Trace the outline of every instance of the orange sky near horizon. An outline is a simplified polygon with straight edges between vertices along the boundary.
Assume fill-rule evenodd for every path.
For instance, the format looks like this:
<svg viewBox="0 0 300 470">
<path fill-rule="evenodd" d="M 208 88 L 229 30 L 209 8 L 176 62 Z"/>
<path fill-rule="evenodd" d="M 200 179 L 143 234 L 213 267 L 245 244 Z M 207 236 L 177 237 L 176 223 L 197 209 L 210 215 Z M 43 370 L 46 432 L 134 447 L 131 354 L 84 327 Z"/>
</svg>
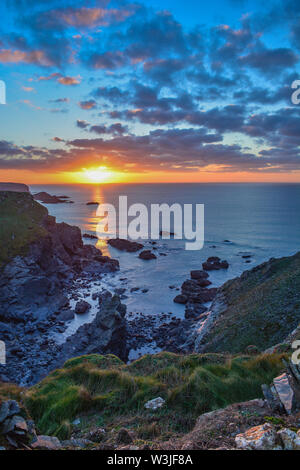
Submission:
<svg viewBox="0 0 300 470">
<path fill-rule="evenodd" d="M 88 184 L 125 183 L 216 183 L 246 183 L 251 182 L 256 183 L 300 183 L 300 171 L 274 173 L 252 172 L 212 172 L 208 171 L 182 172 L 156 172 L 152 171 L 139 173 L 124 173 L 107 169 L 107 173 L 98 180 L 87 175 L 87 171 L 83 170 L 79 172 L 60 172 L 54 173 L 36 172 L 24 170 L 0 170 L 0 182 L 15 182 L 40 185 L 47 184 L 73 184 L 77 183 Z"/>
</svg>

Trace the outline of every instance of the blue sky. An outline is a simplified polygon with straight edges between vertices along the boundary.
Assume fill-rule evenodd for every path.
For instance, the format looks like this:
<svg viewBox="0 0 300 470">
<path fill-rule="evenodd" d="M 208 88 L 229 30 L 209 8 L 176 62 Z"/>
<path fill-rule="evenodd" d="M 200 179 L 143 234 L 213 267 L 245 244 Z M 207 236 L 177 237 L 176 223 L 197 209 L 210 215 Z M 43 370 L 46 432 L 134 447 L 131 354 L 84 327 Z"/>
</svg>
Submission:
<svg viewBox="0 0 300 470">
<path fill-rule="evenodd" d="M 145 180 L 154 173 L 167 180 L 229 180 L 247 179 L 300 181 L 300 132 L 299 107 L 291 103 L 291 83 L 300 77 L 300 3 L 294 0 L 278 1 L 231 0 L 203 2 L 193 0 L 154 0 L 143 2 L 96 0 L 10 0 L 1 2 L 0 11 L 2 22 L 0 29 L 0 79 L 5 81 L 7 89 L 7 105 L 0 105 L 0 175 L 3 179 L 26 172 L 26 178 L 51 180 L 84 168 L 106 167 L 126 175 L 135 174 Z"/>
</svg>

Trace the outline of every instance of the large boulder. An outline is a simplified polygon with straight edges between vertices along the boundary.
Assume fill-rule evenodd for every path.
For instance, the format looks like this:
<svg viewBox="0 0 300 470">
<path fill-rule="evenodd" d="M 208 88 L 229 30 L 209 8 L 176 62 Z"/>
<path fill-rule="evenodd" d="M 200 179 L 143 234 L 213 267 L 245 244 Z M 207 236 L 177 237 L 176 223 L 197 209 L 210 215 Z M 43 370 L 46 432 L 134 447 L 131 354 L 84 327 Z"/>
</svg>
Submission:
<svg viewBox="0 0 300 470">
<path fill-rule="evenodd" d="M 271 424 L 266 423 L 261 425 L 248 429 L 245 433 L 237 435 L 235 439 L 236 445 L 239 449 L 248 450 L 274 450 L 276 443 L 276 432 Z"/>
<path fill-rule="evenodd" d="M 142 249 L 143 248 L 143 244 L 136 242 L 124 239 L 117 238 L 115 239 L 109 239 L 107 242 L 109 245 L 119 250 L 129 252 L 136 252 Z"/>
<path fill-rule="evenodd" d="M 223 261 L 218 257 L 211 257 L 207 259 L 207 261 L 202 264 L 203 268 L 203 270 L 208 271 L 214 270 L 227 269 L 229 268 L 229 264 L 227 261 L 223 260 Z"/>
<path fill-rule="evenodd" d="M 114 354 L 123 360 L 127 360 L 126 335 L 126 322 L 125 318 L 126 310 L 126 306 L 121 303 L 118 296 L 113 296 L 106 290 L 99 298 L 99 309 L 94 320 L 90 323 L 86 323 L 79 328 L 74 335 L 70 336 L 67 341 L 63 346 L 61 352 L 61 362 L 72 357 L 88 354 L 107 354 L 109 353 Z"/>
<path fill-rule="evenodd" d="M 87 302 L 83 300 L 81 300 L 76 304 L 75 309 L 75 313 L 78 314 L 83 314 L 87 312 L 91 307 L 91 305 Z"/>
<path fill-rule="evenodd" d="M 146 251 L 142 251 L 139 255 L 139 258 L 145 260 L 150 260 L 158 258 L 156 256 L 156 255 L 149 250 L 144 250 Z"/>
</svg>

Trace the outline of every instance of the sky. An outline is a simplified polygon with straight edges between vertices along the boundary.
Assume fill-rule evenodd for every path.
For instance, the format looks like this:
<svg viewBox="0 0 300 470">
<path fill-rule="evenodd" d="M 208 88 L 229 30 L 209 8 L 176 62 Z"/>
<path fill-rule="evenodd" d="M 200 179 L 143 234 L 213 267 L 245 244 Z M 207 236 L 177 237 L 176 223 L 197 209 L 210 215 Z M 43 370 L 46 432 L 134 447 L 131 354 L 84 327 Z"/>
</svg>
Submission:
<svg viewBox="0 0 300 470">
<path fill-rule="evenodd" d="M 292 83 L 300 78 L 300 2 L 296 0 L 277 0 L 265 2 L 258 0 L 153 0 L 132 2 L 125 0 L 2 0 L 0 7 L 0 79 L 6 84 L 6 105 L 0 104 L 0 180 L 29 183 L 186 182 L 300 182 L 300 106 L 292 103 Z"/>
</svg>

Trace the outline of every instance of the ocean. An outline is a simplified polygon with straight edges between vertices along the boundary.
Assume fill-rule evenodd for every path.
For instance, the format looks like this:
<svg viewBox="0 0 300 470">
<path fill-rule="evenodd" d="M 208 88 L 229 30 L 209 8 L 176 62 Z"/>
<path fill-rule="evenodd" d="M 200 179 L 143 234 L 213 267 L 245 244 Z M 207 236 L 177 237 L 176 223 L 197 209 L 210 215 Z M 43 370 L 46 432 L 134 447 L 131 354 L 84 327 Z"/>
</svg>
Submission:
<svg viewBox="0 0 300 470">
<path fill-rule="evenodd" d="M 199 251 L 186 251 L 184 240 L 158 240 L 156 253 L 163 253 L 168 256 L 157 256 L 157 260 L 145 261 L 138 258 L 138 253 L 124 253 L 108 246 L 100 240 L 97 244 L 104 253 L 120 261 L 120 273 L 109 275 L 108 286 L 112 288 L 126 287 L 126 296 L 124 300 L 127 306 L 128 315 L 134 315 L 140 312 L 153 315 L 171 312 L 178 317 L 184 317 L 184 306 L 175 304 L 173 300 L 183 282 L 189 278 L 191 270 L 202 269 L 202 264 L 209 256 L 217 256 L 228 261 L 230 265 L 228 270 L 214 271 L 210 273 L 213 288 L 270 258 L 291 255 L 300 250 L 300 184 L 126 184 L 103 184 L 101 185 L 30 185 L 31 192 L 45 191 L 53 195 L 67 195 L 75 204 L 57 204 L 46 205 L 50 214 L 56 217 L 57 221 L 79 226 L 83 233 L 94 234 L 99 221 L 96 215 L 97 206 L 88 206 L 87 202 L 93 201 L 118 205 L 119 195 L 128 195 L 128 204 L 141 203 L 148 205 L 158 203 L 205 204 L 205 241 L 203 249 Z M 94 313 L 90 313 L 88 319 L 80 318 L 73 324 L 69 333 L 75 330 L 81 322 L 90 321 Z M 142 241 L 145 245 L 145 249 L 152 248 L 148 241 Z M 140 288 L 134 292 L 129 292 L 133 288 Z M 85 243 L 94 243 L 87 239 Z M 242 258 L 251 254 L 251 258 Z M 141 291 L 148 289 L 146 293 Z"/>
</svg>

